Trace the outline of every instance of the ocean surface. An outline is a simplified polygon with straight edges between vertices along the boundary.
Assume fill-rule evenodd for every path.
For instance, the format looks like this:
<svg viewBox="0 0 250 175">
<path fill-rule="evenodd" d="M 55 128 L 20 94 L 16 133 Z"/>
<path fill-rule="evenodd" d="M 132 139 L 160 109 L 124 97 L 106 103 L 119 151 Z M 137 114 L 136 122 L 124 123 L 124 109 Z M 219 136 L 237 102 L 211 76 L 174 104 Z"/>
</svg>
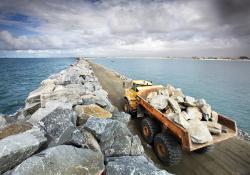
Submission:
<svg viewBox="0 0 250 175">
<path fill-rule="evenodd" d="M 24 106 L 26 97 L 29 93 L 40 86 L 40 82 L 45 79 L 50 75 L 58 72 L 64 69 L 74 62 L 74 58 L 0 58 L 0 114 L 10 114 L 16 112 L 20 108 Z"/>
<path fill-rule="evenodd" d="M 206 61 L 187 59 L 178 59 L 174 60 L 160 59 L 119 59 L 108 58 L 104 59 L 95 59 L 94 62 L 105 66 L 129 77 L 133 79 L 143 79 L 152 81 L 156 84 L 171 84 L 182 89 L 185 95 L 192 96 L 196 98 L 204 98 L 212 107 L 212 109 L 218 112 L 236 120 L 239 127 L 244 130 L 250 133 L 250 62 L 244 61 Z"/>
<path fill-rule="evenodd" d="M 250 62 L 236 61 L 202 61 L 187 59 L 168 60 L 164 59 L 130 59 L 98 58 L 93 61 L 123 74 L 134 79 L 144 79 L 153 81 L 153 83 L 165 85 L 169 83 L 182 89 L 185 94 L 198 98 L 204 98 L 212 107 L 216 111 L 232 118 L 237 121 L 238 126 L 249 133 L 250 131 Z M 64 69 L 74 62 L 74 58 L 23 58 L 21 59 L 13 58 L 0 59 L 0 113 L 9 114 L 16 112 L 19 108 L 24 106 L 24 102 L 29 92 L 39 87 L 41 81 L 45 79 L 50 75 L 58 72 Z"/>
</svg>

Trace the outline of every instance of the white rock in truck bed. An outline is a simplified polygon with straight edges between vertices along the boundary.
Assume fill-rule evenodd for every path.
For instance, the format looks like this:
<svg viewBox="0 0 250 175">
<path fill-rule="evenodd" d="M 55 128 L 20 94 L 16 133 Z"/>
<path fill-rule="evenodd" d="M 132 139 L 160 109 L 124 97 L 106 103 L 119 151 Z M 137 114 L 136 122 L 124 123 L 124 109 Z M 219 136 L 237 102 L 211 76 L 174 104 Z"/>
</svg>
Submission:
<svg viewBox="0 0 250 175">
<path fill-rule="evenodd" d="M 207 127 L 202 121 L 198 120 L 190 120 L 189 122 L 190 126 L 188 130 L 189 134 L 190 132 L 192 142 L 197 143 L 206 143 L 212 141 L 213 139 Z"/>
<path fill-rule="evenodd" d="M 168 91 L 169 96 L 173 96 L 172 95 L 175 90 L 175 89 L 172 85 L 168 84 L 166 87 L 166 88 Z"/>
<path fill-rule="evenodd" d="M 151 100 L 149 102 L 153 107 L 159 110 L 162 110 L 167 107 L 168 103 L 168 97 L 163 95 L 156 95 L 158 96 L 153 96 Z"/>
<path fill-rule="evenodd" d="M 211 133 L 217 135 L 221 134 L 222 132 L 222 125 L 221 125 L 218 123 L 213 122 L 209 121 L 201 121 L 206 124 L 210 132 Z"/>
<path fill-rule="evenodd" d="M 68 145 L 62 145 L 50 148 L 49 148 L 27 159 L 15 168 L 12 172 L 12 174 L 19 175 L 54 175 L 58 174 L 63 175 L 80 175 L 84 174 L 99 175 L 103 172 L 105 168 L 104 164 L 103 155 L 99 152 L 95 152 L 89 149 L 78 148 Z"/>
<path fill-rule="evenodd" d="M 36 152 L 47 140 L 43 133 L 37 128 L 35 128 L 19 134 L 7 137 L 1 140 L 0 141 L 0 174 L 6 171 L 11 169 L 16 166 Z"/>
<path fill-rule="evenodd" d="M 160 95 L 168 96 L 167 97 L 169 96 L 168 90 L 165 88 L 160 89 L 158 92 Z M 153 92 L 152 91 L 152 93 L 153 93 Z"/>
<path fill-rule="evenodd" d="M 183 127 L 183 128 L 188 129 L 190 126 L 189 122 L 185 119 L 186 115 L 185 117 L 185 113 L 181 112 L 181 113 L 175 115 L 173 119 L 174 121 L 175 122 Z"/>
<path fill-rule="evenodd" d="M 196 102 L 194 98 L 189 96 L 186 96 L 184 100 L 184 104 L 189 107 L 193 107 L 197 105 L 196 104 L 195 102 Z"/>
<path fill-rule="evenodd" d="M 218 113 L 216 111 L 212 111 L 211 116 L 211 121 L 215 122 L 216 124 L 218 121 Z"/>
<path fill-rule="evenodd" d="M 203 114 L 203 118 L 207 121 L 211 118 L 211 112 L 212 114 L 211 106 L 207 104 L 205 105 L 201 108 L 201 110 Z"/>
<path fill-rule="evenodd" d="M 172 98 L 168 98 L 169 105 L 171 106 L 174 111 L 174 112 L 179 114 L 181 111 L 181 109 L 177 101 L 176 101 Z"/>
<path fill-rule="evenodd" d="M 202 114 L 199 109 L 200 108 L 194 107 L 188 107 L 186 110 L 186 111 L 190 118 L 191 119 L 201 120 L 202 118 Z"/>
<path fill-rule="evenodd" d="M 157 96 L 157 92 L 152 92 L 148 94 L 146 99 L 147 101 L 151 101 L 151 99 L 155 96 Z"/>
</svg>

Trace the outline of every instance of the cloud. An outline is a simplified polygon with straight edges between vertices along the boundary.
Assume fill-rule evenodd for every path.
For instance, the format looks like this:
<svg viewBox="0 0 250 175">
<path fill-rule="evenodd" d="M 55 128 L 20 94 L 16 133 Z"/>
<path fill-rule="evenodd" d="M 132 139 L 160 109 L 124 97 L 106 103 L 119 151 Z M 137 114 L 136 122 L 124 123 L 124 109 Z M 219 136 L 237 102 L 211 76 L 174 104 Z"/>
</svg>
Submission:
<svg viewBox="0 0 250 175">
<path fill-rule="evenodd" d="M 36 0 L 32 1 L 26 0 L 2 0 L 0 3 L 0 22 L 4 24 L 23 32 L 16 32 L 0 26 L 0 50 L 9 52 L 19 50 L 28 54 L 43 53 L 47 55 L 52 54 L 66 54 L 74 56 L 79 54 L 90 55 L 124 56 L 128 55 L 143 56 L 169 56 L 218 55 L 250 55 L 249 46 L 250 32 L 250 16 L 248 11 L 250 4 L 247 0 L 213 0 L 209 1 L 187 0 L 156 0 L 152 1 L 148 0 L 138 0 L 132 1 L 118 0 L 74 1 L 58 0 L 52 1 L 46 0 L 42 1 Z"/>
</svg>

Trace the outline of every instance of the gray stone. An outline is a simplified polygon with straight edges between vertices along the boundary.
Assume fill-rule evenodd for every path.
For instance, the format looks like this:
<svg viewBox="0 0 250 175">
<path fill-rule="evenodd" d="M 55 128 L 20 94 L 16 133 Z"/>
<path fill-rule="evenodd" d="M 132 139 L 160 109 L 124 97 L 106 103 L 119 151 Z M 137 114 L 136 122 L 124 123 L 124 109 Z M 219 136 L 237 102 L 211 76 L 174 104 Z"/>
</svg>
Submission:
<svg viewBox="0 0 250 175">
<path fill-rule="evenodd" d="M 143 153 L 144 151 L 138 136 L 133 136 L 125 124 L 116 120 L 106 119 L 89 118 L 85 125 L 84 124 L 85 128 L 86 129 L 92 133 L 100 140 L 100 144 L 102 152 L 107 156 L 112 156 L 131 155 L 139 155 Z"/>
<path fill-rule="evenodd" d="M 179 114 L 181 111 L 181 109 L 178 103 L 177 104 L 177 100 L 176 102 L 173 98 L 168 98 L 169 105 L 171 106 L 174 111 L 174 112 Z"/>
<path fill-rule="evenodd" d="M 154 166 L 155 165 L 143 156 L 123 156 L 121 157 L 115 157 L 109 158 L 106 167 L 106 174 L 109 175 L 126 175 L 124 174 L 133 175 L 170 175 L 167 171 L 158 169 L 158 168 Z"/>
<path fill-rule="evenodd" d="M 84 174 L 99 175 L 103 172 L 105 168 L 104 164 L 103 155 L 99 152 L 95 152 L 89 149 L 77 148 L 72 146 L 66 145 L 61 145 L 47 149 L 42 152 L 31 157 L 27 159 L 15 168 L 12 172 L 12 174 L 19 175 L 35 175 L 33 174 L 40 175 L 53 175 L 57 174 L 64 175 L 82 175 Z"/>
<path fill-rule="evenodd" d="M 158 96 L 153 96 L 149 102 L 153 107 L 159 110 L 162 110 L 167 107 L 168 103 L 168 97 L 164 95 L 156 95 Z"/>
<path fill-rule="evenodd" d="M 197 120 L 201 120 L 202 118 L 202 114 L 199 109 L 200 108 L 194 107 L 188 107 L 186 110 L 186 111 L 190 118 L 190 119 L 194 120 L 193 119 Z"/>
<path fill-rule="evenodd" d="M 100 151 L 101 153 L 101 149 L 100 146 L 98 142 L 94 136 L 94 135 L 89 132 L 82 127 L 80 129 L 81 133 L 82 131 L 83 139 L 84 147 L 85 147 L 94 151 Z"/>
<path fill-rule="evenodd" d="M 7 122 L 5 118 L 2 116 L 0 116 L 0 129 L 4 128 Z"/>
<path fill-rule="evenodd" d="M 120 121 L 126 124 L 128 124 L 131 118 L 131 115 L 124 112 L 123 112 L 116 111 L 112 113 L 112 119 Z"/>
<path fill-rule="evenodd" d="M 61 144 L 66 143 L 70 141 L 72 141 L 73 133 L 75 132 L 76 128 L 76 117 L 72 111 L 68 109 L 65 109 L 58 107 L 50 113 L 39 122 L 39 125 L 44 131 L 48 137 L 50 141 L 49 146 L 52 146 Z M 77 142 L 76 145 L 78 144 Z"/>
<path fill-rule="evenodd" d="M 6 171 L 11 169 L 16 166 L 36 152 L 47 140 L 44 136 L 44 135 L 38 128 L 34 128 L 23 133 L 15 135 L 10 136 L 0 140 L 0 173 L 2 173 Z"/>
<path fill-rule="evenodd" d="M 198 120 L 190 120 L 189 122 L 190 126 L 188 130 L 189 134 L 190 132 L 192 142 L 197 143 L 203 144 L 204 143 L 211 142 L 213 139 L 207 127 L 202 121 Z"/>
</svg>

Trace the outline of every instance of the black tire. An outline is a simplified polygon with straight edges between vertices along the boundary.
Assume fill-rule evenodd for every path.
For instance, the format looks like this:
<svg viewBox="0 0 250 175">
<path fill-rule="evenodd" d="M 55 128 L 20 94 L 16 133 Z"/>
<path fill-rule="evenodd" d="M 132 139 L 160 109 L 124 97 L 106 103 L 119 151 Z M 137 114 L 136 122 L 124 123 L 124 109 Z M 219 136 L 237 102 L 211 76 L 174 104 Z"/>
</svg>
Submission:
<svg viewBox="0 0 250 175">
<path fill-rule="evenodd" d="M 182 152 L 180 144 L 177 142 L 176 138 L 171 135 L 167 133 L 160 133 L 156 135 L 154 139 L 154 148 L 156 153 L 158 157 L 162 163 L 168 166 L 171 166 L 177 164 L 181 161 L 182 157 Z"/>
<path fill-rule="evenodd" d="M 146 118 L 144 118 L 141 122 L 141 132 L 143 137 L 148 144 L 152 144 L 154 140 L 154 137 L 158 132 L 159 134 L 160 128 L 156 122 L 152 119 L 148 117 Z"/>
<path fill-rule="evenodd" d="M 124 102 L 124 112 L 131 114 L 131 110 L 130 105 L 127 99 L 125 97 Z"/>
</svg>

